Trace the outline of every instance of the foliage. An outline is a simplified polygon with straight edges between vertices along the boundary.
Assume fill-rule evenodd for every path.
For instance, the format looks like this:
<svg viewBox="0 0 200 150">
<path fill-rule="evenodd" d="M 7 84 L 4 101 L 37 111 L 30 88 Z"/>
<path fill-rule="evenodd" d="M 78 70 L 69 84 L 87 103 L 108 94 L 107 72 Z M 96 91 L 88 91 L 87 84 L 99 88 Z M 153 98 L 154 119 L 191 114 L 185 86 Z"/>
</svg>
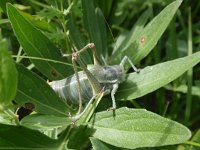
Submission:
<svg viewBox="0 0 200 150">
<path fill-rule="evenodd" d="M 180 0 L 156 1 L 151 0 L 145 1 L 111 1 L 103 2 L 99 0 L 64 1 L 48 0 L 41 1 L 33 0 L 17 3 L 11 0 L 1 0 L 0 5 L 0 11 L 2 15 L 0 21 L 1 32 L 0 41 L 0 135 L 0 149 L 91 149 L 132 149 L 150 147 L 154 149 L 171 148 L 173 144 L 175 149 L 182 146 L 186 149 L 192 149 L 199 148 L 199 125 L 200 119 L 198 115 L 199 111 L 199 74 L 198 64 L 200 60 L 198 28 L 199 24 L 193 22 L 199 19 L 194 17 L 200 9 L 188 9 L 188 3 Z M 119 64 L 123 56 L 128 56 L 141 69 L 140 73 L 132 72 L 130 66 L 126 65 L 127 76 L 125 81 L 120 86 L 116 94 L 117 104 L 118 109 L 113 112 L 104 111 L 110 106 L 111 98 L 100 93 L 89 106 L 85 115 L 73 125 L 70 116 L 76 114 L 76 107 L 63 101 L 48 84 L 46 80 L 56 80 L 65 78 L 73 74 L 73 66 L 70 59 L 62 57 L 62 53 L 71 54 L 73 49 L 80 49 L 90 42 L 95 44 L 98 56 L 109 65 Z M 87 51 L 81 57 L 87 64 L 92 63 L 91 51 Z M 198 131 L 190 141 L 191 131 Z M 12 55 L 7 51 L 12 49 Z M 113 41 L 116 36 L 116 42 Z"/>
</svg>

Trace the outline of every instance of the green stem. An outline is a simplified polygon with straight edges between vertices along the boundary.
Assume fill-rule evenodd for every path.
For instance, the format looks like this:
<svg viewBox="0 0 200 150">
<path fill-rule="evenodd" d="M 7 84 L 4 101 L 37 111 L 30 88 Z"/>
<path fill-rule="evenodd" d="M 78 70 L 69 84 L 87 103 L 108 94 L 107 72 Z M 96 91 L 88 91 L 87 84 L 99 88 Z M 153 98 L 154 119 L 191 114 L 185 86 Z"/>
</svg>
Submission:
<svg viewBox="0 0 200 150">
<path fill-rule="evenodd" d="M 17 57 L 22 58 L 24 58 L 37 60 L 41 60 L 51 62 L 65 65 L 73 67 L 73 65 L 69 63 L 67 63 L 60 61 L 50 59 L 38 57 L 26 56 L 22 56 L 12 55 L 13 58 L 19 58 Z M 81 69 L 81 67 L 77 67 L 80 69 Z"/>
<path fill-rule="evenodd" d="M 200 147 L 200 143 L 199 143 L 192 141 L 186 141 L 185 144 L 192 145 L 193 146 Z"/>
<path fill-rule="evenodd" d="M 192 96 L 192 78 L 193 72 L 192 68 L 188 70 L 187 75 L 187 81 L 188 85 L 186 86 L 188 86 L 187 93 L 186 103 L 185 118 L 185 122 L 187 125 L 190 117 L 191 112 Z M 193 51 L 192 48 L 192 31 L 191 16 L 191 8 L 189 8 L 188 26 L 188 55 L 191 55 Z"/>
</svg>

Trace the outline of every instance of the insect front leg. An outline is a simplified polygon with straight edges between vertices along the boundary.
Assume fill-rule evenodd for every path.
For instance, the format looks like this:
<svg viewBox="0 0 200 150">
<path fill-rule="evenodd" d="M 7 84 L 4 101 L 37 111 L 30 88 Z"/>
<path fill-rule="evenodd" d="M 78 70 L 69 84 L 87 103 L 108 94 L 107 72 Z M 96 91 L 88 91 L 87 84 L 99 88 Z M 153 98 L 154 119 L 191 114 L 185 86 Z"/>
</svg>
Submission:
<svg viewBox="0 0 200 150">
<path fill-rule="evenodd" d="M 118 89 L 118 85 L 120 84 L 117 83 L 113 84 L 113 86 L 111 92 L 112 106 L 112 107 L 108 109 L 108 111 L 113 110 L 117 109 L 116 108 L 116 106 L 115 93 L 116 93 Z"/>
<path fill-rule="evenodd" d="M 137 69 L 133 63 L 129 58 L 128 56 L 124 56 L 124 57 L 121 62 L 120 65 L 121 66 L 123 66 L 124 67 L 126 62 L 128 62 L 134 70 L 136 72 L 140 72 L 140 69 Z"/>
</svg>

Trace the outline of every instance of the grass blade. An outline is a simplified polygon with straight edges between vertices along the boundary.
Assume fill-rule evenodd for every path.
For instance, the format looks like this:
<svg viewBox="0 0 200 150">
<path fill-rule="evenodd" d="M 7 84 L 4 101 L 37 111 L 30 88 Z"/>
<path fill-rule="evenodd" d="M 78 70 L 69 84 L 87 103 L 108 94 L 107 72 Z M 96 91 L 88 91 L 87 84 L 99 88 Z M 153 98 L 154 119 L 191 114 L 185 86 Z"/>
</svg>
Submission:
<svg viewBox="0 0 200 150">
<path fill-rule="evenodd" d="M 8 50 L 8 46 L 6 40 L 4 39 L 5 40 L 0 40 L 0 103 L 6 105 L 11 104 L 11 102 L 15 96 L 17 88 L 17 75 L 18 75 L 14 64 L 11 55 Z"/>
<path fill-rule="evenodd" d="M 84 19 L 84 25 L 89 35 L 91 41 L 89 42 L 93 42 L 95 44 L 98 55 L 100 56 L 100 54 L 104 54 L 105 49 L 102 49 L 106 46 L 102 44 L 107 43 L 103 41 L 107 38 L 103 37 L 105 34 L 106 33 L 101 33 L 102 31 L 106 31 L 106 29 L 103 29 L 105 26 L 106 25 L 102 26 L 103 24 L 103 19 L 99 19 L 98 17 L 102 17 L 99 13 L 99 11 L 97 11 L 98 14 L 95 13 L 95 9 L 94 6 L 93 1 L 87 0 L 82 0 L 83 15 Z M 99 22 L 100 21 L 102 22 Z"/>
</svg>

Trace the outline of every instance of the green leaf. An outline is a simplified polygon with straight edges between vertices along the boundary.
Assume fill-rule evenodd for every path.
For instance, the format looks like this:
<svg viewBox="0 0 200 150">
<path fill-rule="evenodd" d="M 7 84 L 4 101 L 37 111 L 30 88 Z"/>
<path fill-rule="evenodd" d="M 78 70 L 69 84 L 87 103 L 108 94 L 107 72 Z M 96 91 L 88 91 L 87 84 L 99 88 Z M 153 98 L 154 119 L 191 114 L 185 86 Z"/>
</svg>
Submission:
<svg viewBox="0 0 200 150">
<path fill-rule="evenodd" d="M 95 12 L 98 22 L 98 27 L 100 31 L 100 36 L 101 40 L 102 44 L 101 42 L 102 48 L 102 52 L 103 53 L 99 54 L 105 56 L 107 51 L 107 33 L 106 28 L 104 15 L 101 10 L 100 8 L 96 8 Z"/>
<path fill-rule="evenodd" d="M 15 96 L 16 95 L 17 83 L 17 72 L 10 53 L 9 54 L 6 40 L 1 40 L 0 43 L 0 103 L 5 105 L 10 104 L 11 104 L 11 102 Z"/>
<path fill-rule="evenodd" d="M 0 149 L 27 149 L 27 150 L 39 148 L 42 149 L 48 149 L 53 150 L 53 149 L 57 150 L 60 143 L 56 140 L 51 139 L 38 131 L 33 130 L 20 126 L 15 126 L 0 124 Z"/>
<path fill-rule="evenodd" d="M 190 147 L 186 150 L 199 150 L 200 146 L 200 129 L 198 129 L 198 130 L 194 135 L 191 140 L 192 141 L 187 142 L 189 143 L 190 142 L 194 142 L 193 145 L 189 146 Z"/>
<path fill-rule="evenodd" d="M 137 98 L 147 94 L 158 89 L 159 88 L 169 83 L 174 80 L 180 76 L 189 69 L 191 68 L 200 62 L 200 52 L 199 52 L 192 54 L 192 55 L 166 62 L 151 66 L 146 67 L 143 69 L 138 73 L 134 73 L 128 74 L 127 80 L 121 84 L 119 89 L 117 93 L 116 94 L 116 98 L 122 100 L 129 100 Z"/>
<path fill-rule="evenodd" d="M 170 90 L 175 92 L 179 92 L 182 93 L 187 94 L 188 88 L 189 87 L 185 84 L 182 84 L 180 85 L 176 87 L 175 87 L 171 85 L 167 85 L 166 84 L 165 89 Z M 200 98 L 200 87 L 198 86 L 192 86 L 192 95 L 199 96 Z"/>
<path fill-rule="evenodd" d="M 35 110 L 38 112 L 42 114 L 55 115 L 63 116 L 67 116 L 68 113 L 72 111 L 66 103 L 60 99 L 50 86 L 42 79 L 39 76 L 32 72 L 27 69 L 21 65 L 17 65 L 17 69 L 19 74 L 18 83 L 17 95 L 15 99 L 17 103 L 22 104 L 28 102 L 30 102 L 34 104 L 35 106 Z"/>
<path fill-rule="evenodd" d="M 115 2 L 111 0 L 107 0 L 106 2 L 104 1 L 99 0 L 94 2 L 98 4 L 95 5 L 97 5 L 101 8 L 102 12 L 105 16 L 105 18 L 108 18 L 111 12 L 113 12 L 113 10 L 111 10 L 115 7 L 113 7 Z"/>
<path fill-rule="evenodd" d="M 127 48 L 130 47 L 133 42 L 134 41 L 138 38 L 135 38 L 142 32 L 146 23 L 151 16 L 152 14 L 152 8 L 150 8 L 146 10 L 140 17 L 132 28 L 131 31 L 126 32 L 121 34 L 118 38 L 116 42 L 116 46 L 114 48 L 113 52 L 113 56 L 114 56 L 119 56 L 120 54 L 122 59 L 123 56 L 122 53 L 122 49 L 123 50 Z M 111 60 L 117 59 L 118 58 L 113 57 L 115 58 Z M 119 64 L 121 60 L 119 60 L 118 62 Z M 122 38 L 123 36 L 123 40 Z"/>
<path fill-rule="evenodd" d="M 135 62 L 138 62 L 151 52 L 150 51 L 154 48 L 154 47 L 157 43 L 163 33 L 166 29 L 172 19 L 178 8 L 182 2 L 182 0 L 176 0 L 170 4 L 165 8 L 149 23 L 145 27 L 143 31 L 140 35 L 136 42 L 138 47 L 138 49 L 132 58 Z M 130 50 L 131 46 L 130 48 L 126 51 Z M 141 41 L 144 39 L 144 42 Z"/>
<path fill-rule="evenodd" d="M 38 17 L 36 17 L 24 12 L 20 12 L 21 16 L 22 14 L 24 18 L 25 16 L 25 20 L 26 19 L 32 23 L 33 25 L 39 29 L 42 29 L 44 31 L 53 32 L 55 30 L 53 25 L 48 22 L 44 20 L 40 20 L 36 18 Z"/>
<path fill-rule="evenodd" d="M 0 25 L 3 24 L 9 23 L 9 20 L 7 19 L 0 19 Z"/>
<path fill-rule="evenodd" d="M 17 9 L 10 4 L 7 5 L 8 16 L 9 18 L 16 36 L 27 55 L 33 57 L 45 58 L 58 61 L 64 62 L 68 61 L 67 60 L 63 58 L 59 50 L 41 31 L 36 28 L 17 11 Z M 68 68 L 64 65 L 59 63 L 55 63 L 42 60 L 35 60 L 33 59 L 31 60 L 37 68 L 39 70 L 50 79 L 52 80 L 61 79 L 72 73 L 72 68 Z"/>
<path fill-rule="evenodd" d="M 69 33 L 69 35 L 75 44 L 78 49 L 80 49 L 84 47 L 85 46 L 83 41 L 82 36 L 79 30 L 78 30 L 74 21 L 74 19 L 72 15 L 70 15 L 68 25 L 70 35 Z"/>
<path fill-rule="evenodd" d="M 129 56 L 131 60 L 135 63 L 139 62 L 142 59 L 149 54 L 154 47 L 157 43 L 163 33 L 166 29 L 168 25 L 172 19 L 177 10 L 180 5 L 182 1 L 183 0 L 176 0 L 163 9 L 153 20 L 146 25 L 142 31 L 138 32 L 137 33 L 137 34 L 133 40 L 121 49 L 121 55 L 111 56 L 115 58 L 115 63 L 120 61 L 122 58 L 122 57 L 126 55 Z M 130 36 L 130 38 L 132 37 L 134 36 Z M 127 39 L 128 41 L 130 40 L 128 39 Z"/>
<path fill-rule="evenodd" d="M 93 137 L 91 137 L 90 140 L 92 144 L 93 150 L 122 150 L 121 148 L 115 147 L 109 144 L 103 142 Z M 124 150 L 126 149 L 122 149 Z"/>
<path fill-rule="evenodd" d="M 57 127 L 61 127 L 66 126 L 70 124 L 71 124 L 71 120 L 69 119 L 70 118 L 57 116 L 49 115 L 33 114 L 31 115 L 29 115 L 23 118 L 20 122 L 21 125 L 24 126 L 29 127 L 27 128 L 38 129 L 36 130 L 41 129 L 51 129 Z"/>
<path fill-rule="evenodd" d="M 91 41 L 89 42 L 93 42 L 95 44 L 98 55 L 100 56 L 100 54 L 104 54 L 105 50 L 105 43 L 107 43 L 103 40 L 107 39 L 103 36 L 105 35 L 104 31 L 106 31 L 105 26 L 103 21 L 105 21 L 101 18 L 102 16 L 99 11 L 101 10 L 97 10 L 97 14 L 96 15 L 94 6 L 93 1 L 87 0 L 82 0 L 82 2 L 84 25 L 89 35 Z"/>
<path fill-rule="evenodd" d="M 69 33 L 69 35 L 74 43 L 78 49 L 80 49 L 84 47 L 85 45 L 83 41 L 83 38 L 80 32 L 77 28 L 75 23 L 74 20 L 73 16 L 71 15 L 69 18 L 68 26 L 69 30 L 70 35 Z M 87 52 L 82 53 L 81 57 L 87 64 L 91 64 L 92 63 L 92 59 L 91 59 L 89 51 L 85 51 Z"/>
<path fill-rule="evenodd" d="M 3 11 L 5 14 L 6 10 L 6 3 L 10 3 L 8 2 L 12 3 L 14 1 L 12 0 L 0 0 L 0 7 Z"/>
<path fill-rule="evenodd" d="M 92 134 L 89 134 L 93 131 L 92 129 L 88 129 L 87 126 L 79 126 L 75 128 L 70 128 L 72 129 L 71 132 L 70 136 L 67 143 L 67 147 L 70 149 L 80 149 L 78 150 L 84 149 L 84 146 L 87 145 L 88 141 L 89 143 L 89 136 Z M 63 142 L 65 141 L 63 140 L 62 140 Z"/>
<path fill-rule="evenodd" d="M 166 145 L 171 145 L 180 143 L 184 142 L 190 138 L 191 132 L 184 126 L 176 122 L 162 117 L 158 115 L 143 109 L 138 109 L 120 108 L 115 111 L 115 115 L 113 117 L 113 112 L 106 112 L 108 111 L 96 113 L 88 126 L 91 127 L 96 131 L 93 133 L 93 137 L 97 138 L 104 142 L 118 147 L 134 149 L 134 148 L 147 147 L 154 147 Z"/>
</svg>

